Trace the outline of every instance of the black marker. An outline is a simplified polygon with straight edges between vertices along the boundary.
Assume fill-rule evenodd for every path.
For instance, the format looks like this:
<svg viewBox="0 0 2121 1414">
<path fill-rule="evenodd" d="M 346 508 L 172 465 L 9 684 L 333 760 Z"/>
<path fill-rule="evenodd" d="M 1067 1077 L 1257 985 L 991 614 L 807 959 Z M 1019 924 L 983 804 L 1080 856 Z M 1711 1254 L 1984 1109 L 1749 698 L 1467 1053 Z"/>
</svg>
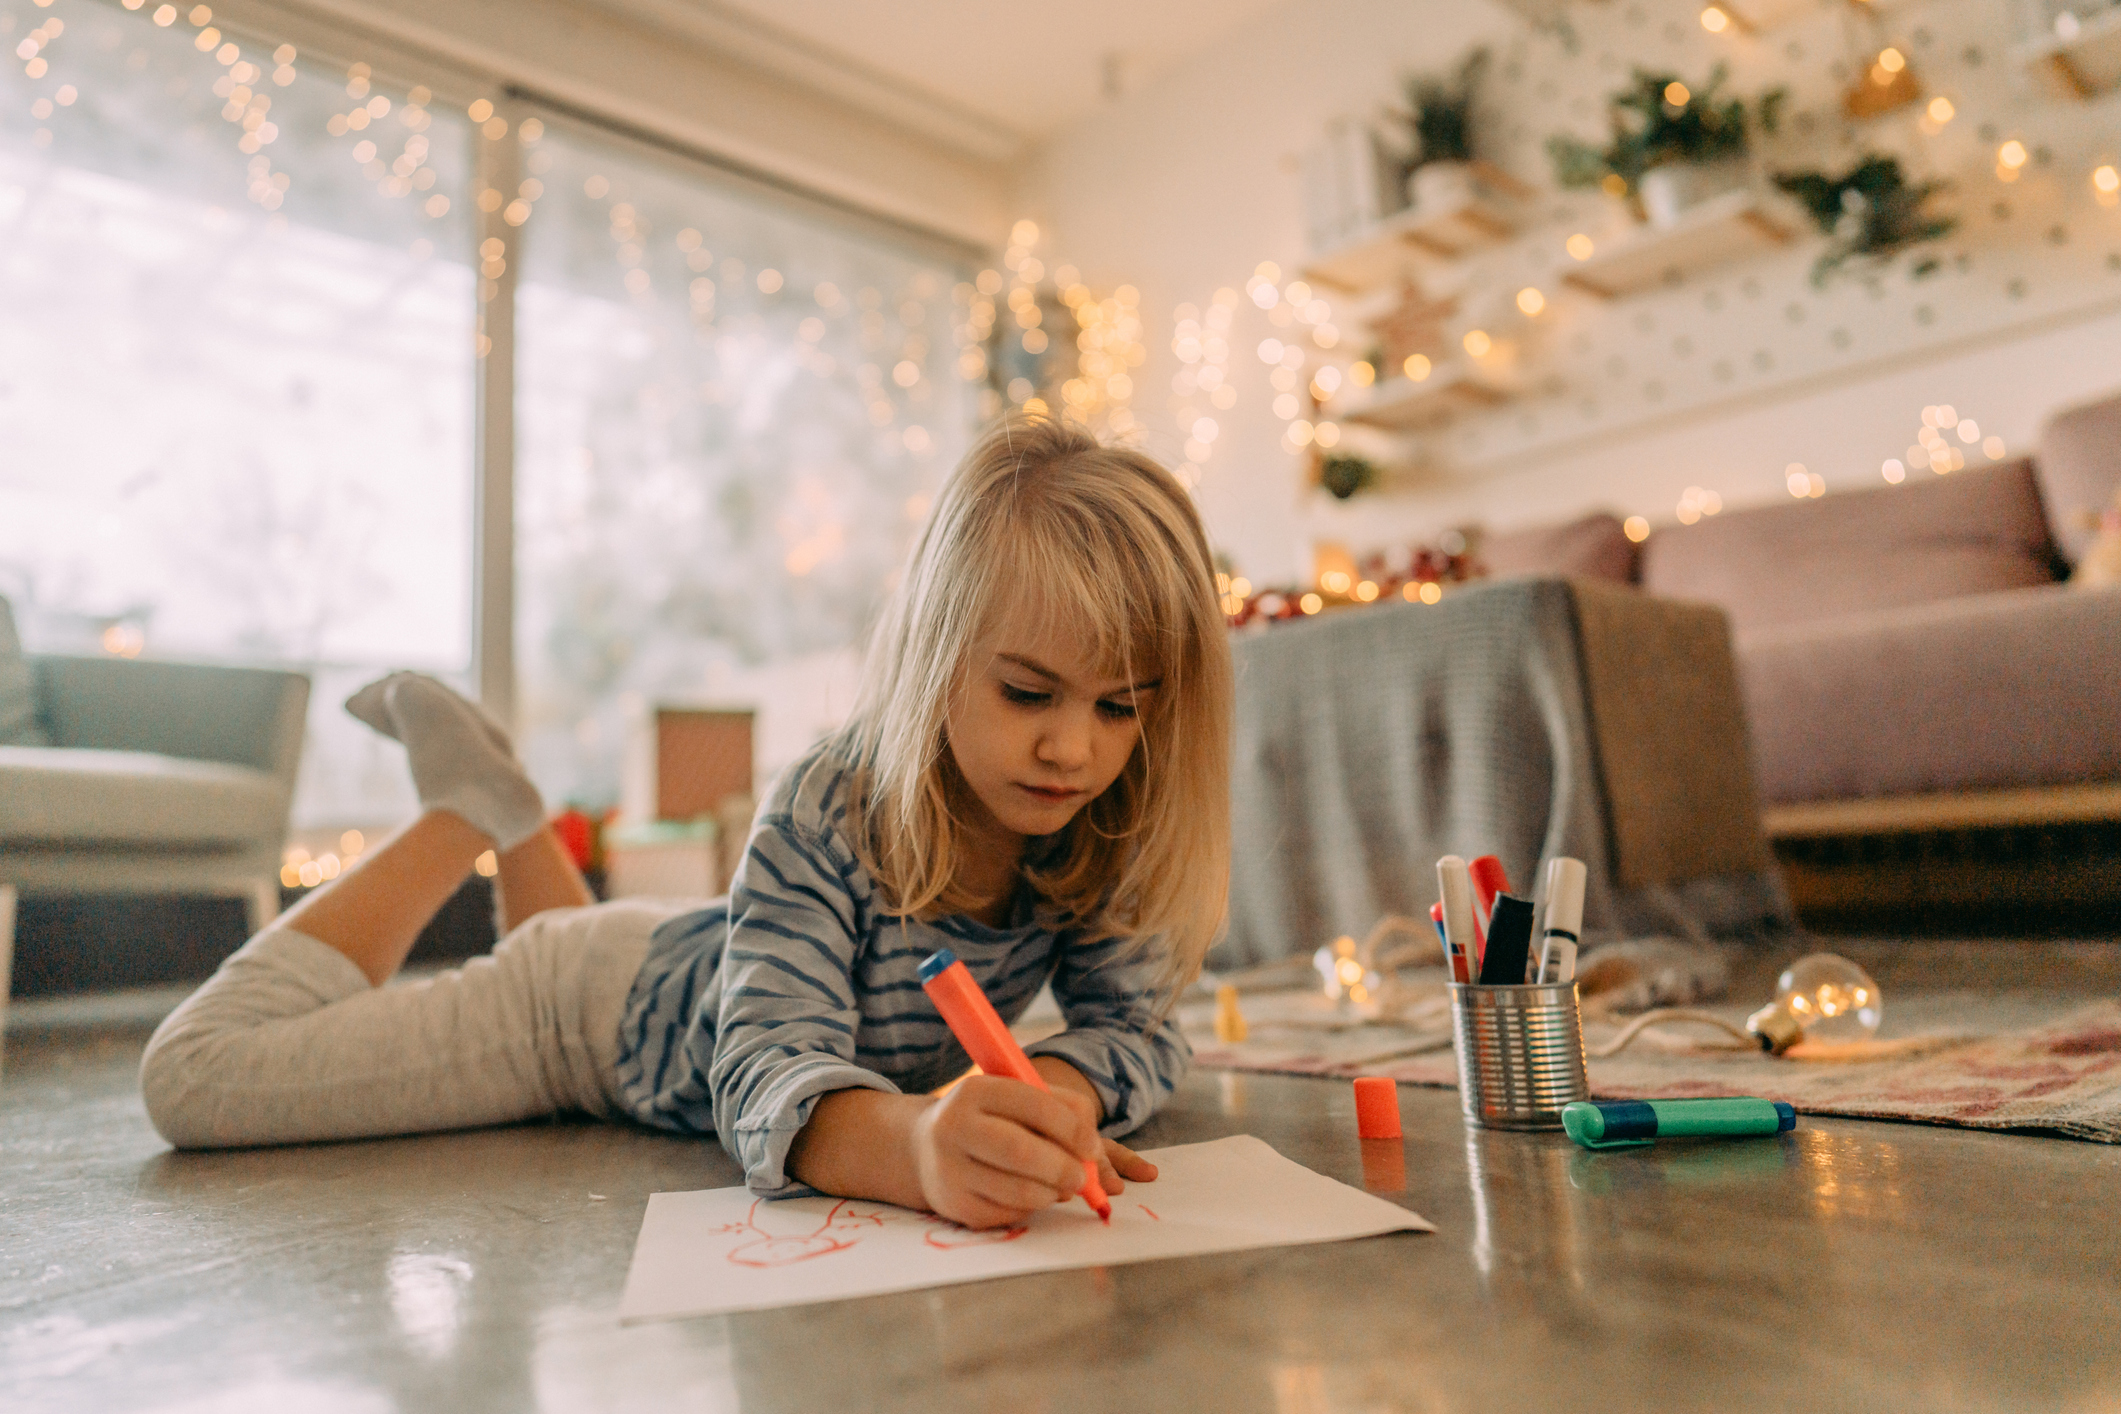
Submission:
<svg viewBox="0 0 2121 1414">
<path fill-rule="evenodd" d="M 1505 893 L 1497 894 L 1490 920 L 1480 976 L 1481 985 L 1522 985 L 1525 981 L 1530 952 L 1534 908 L 1530 901 Z"/>
</svg>

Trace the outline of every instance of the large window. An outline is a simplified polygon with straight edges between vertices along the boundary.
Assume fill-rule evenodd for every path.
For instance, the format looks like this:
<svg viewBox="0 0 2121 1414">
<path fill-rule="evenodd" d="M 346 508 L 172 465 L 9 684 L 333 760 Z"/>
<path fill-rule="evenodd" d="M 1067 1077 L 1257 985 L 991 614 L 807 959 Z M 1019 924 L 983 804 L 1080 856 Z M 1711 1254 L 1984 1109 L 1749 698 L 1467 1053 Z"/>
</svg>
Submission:
<svg viewBox="0 0 2121 1414">
<path fill-rule="evenodd" d="M 662 700 L 756 707 L 762 769 L 782 766 L 845 713 L 855 646 L 941 475 L 961 452 L 971 413 L 954 335 L 962 276 L 947 265 L 738 184 L 579 129 L 539 123 L 522 159 L 539 201 L 523 232 L 518 300 L 517 662 L 525 756 L 549 796 L 601 802 L 615 798 L 624 736 L 644 708 Z"/>
<path fill-rule="evenodd" d="M 468 666 L 473 306 L 469 251 L 465 124 L 415 91 L 383 91 L 342 66 L 320 70 L 290 49 L 241 42 L 163 9 L 0 0 L 0 38 L 17 58 L 0 77 L 0 446 L 0 589 L 16 606 L 31 648 L 290 663 L 313 668 L 317 681 L 299 813 L 387 819 L 407 804 L 402 768 L 335 709 L 347 685 L 380 664 L 405 663 L 458 674 Z"/>
<path fill-rule="evenodd" d="M 134 0 L 0 0 L 0 250 L 0 581 L 34 649 L 299 665 L 316 680 L 296 824 L 382 824 L 412 804 L 397 756 L 338 710 L 346 691 L 382 668 L 411 665 L 469 686 L 514 651 L 526 759 L 551 798 L 611 802 L 628 715 L 652 700 L 719 700 L 761 706 L 766 765 L 778 764 L 844 709 L 845 663 L 928 492 L 961 445 L 971 409 L 953 368 L 963 271 L 897 236 L 578 125 L 459 90 L 445 103 L 407 73 L 218 29 L 208 8 Z M 474 507 L 476 476 L 516 478 L 516 643 L 474 649 Z M 480 295 L 504 297 L 517 297 L 517 384 L 479 395 Z M 513 402 L 518 466 L 478 466 L 476 412 L 506 417 Z M 489 190 L 495 152 L 507 148 L 508 191 Z"/>
</svg>

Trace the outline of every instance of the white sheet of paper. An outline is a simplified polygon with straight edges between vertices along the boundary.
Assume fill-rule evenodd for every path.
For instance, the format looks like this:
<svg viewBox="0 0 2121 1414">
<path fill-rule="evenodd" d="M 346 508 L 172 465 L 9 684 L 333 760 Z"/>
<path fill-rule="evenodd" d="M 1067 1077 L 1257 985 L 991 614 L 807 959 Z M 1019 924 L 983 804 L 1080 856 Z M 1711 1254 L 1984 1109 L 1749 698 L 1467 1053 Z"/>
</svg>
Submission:
<svg viewBox="0 0 2121 1414">
<path fill-rule="evenodd" d="M 1147 1152 L 1161 1172 L 1153 1183 L 1131 1183 L 1115 1199 L 1109 1228 L 1080 1200 L 1043 1210 L 1020 1228 L 973 1232 L 935 1216 L 880 1203 L 816 1197 L 764 1201 L 742 1188 L 651 1195 L 620 1306 L 621 1321 L 630 1322 L 776 1308 L 1037 1272 L 1276 1246 L 1334 1241 L 1404 1230 L 1433 1231 L 1432 1225 L 1408 1210 L 1308 1170 L 1253 1136 L 1235 1137 Z"/>
</svg>

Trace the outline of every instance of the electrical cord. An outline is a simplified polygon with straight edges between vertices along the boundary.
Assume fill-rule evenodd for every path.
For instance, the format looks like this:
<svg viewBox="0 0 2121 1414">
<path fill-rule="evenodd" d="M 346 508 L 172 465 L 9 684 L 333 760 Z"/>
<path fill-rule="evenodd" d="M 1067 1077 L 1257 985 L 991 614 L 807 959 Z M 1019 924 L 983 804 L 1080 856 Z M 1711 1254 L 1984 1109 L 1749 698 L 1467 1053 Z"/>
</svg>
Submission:
<svg viewBox="0 0 2121 1414">
<path fill-rule="evenodd" d="M 1685 1008 L 1660 1008 L 1643 1013 L 1628 1024 L 1610 1041 L 1597 1048 L 1586 1048 L 1587 1057 L 1604 1058 L 1616 1054 L 1630 1044 L 1645 1030 L 1656 1025 L 1682 1023 L 1698 1023 L 1722 1030 L 1744 1044 L 1744 1049 L 1759 1050 L 1759 1041 L 1757 1037 L 1708 1012 Z"/>
</svg>

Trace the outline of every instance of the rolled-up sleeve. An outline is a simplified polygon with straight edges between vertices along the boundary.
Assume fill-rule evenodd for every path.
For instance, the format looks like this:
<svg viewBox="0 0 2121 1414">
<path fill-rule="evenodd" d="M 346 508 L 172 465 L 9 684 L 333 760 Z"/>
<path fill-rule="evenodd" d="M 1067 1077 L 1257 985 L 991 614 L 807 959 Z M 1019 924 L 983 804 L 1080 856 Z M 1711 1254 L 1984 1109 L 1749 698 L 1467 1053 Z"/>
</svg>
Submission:
<svg viewBox="0 0 2121 1414">
<path fill-rule="evenodd" d="M 852 978 L 860 926 L 853 884 L 859 869 L 843 842 L 820 838 L 785 819 L 765 821 L 754 833 L 730 899 L 729 933 L 722 965 L 722 988 L 709 1078 L 717 1133 L 745 1173 L 750 1189 L 768 1197 L 801 1189 L 786 1173 L 786 1155 L 821 1095 L 855 1087 L 898 1093 L 892 1082 L 855 1062 L 860 1014 Z"/>
<path fill-rule="evenodd" d="M 1082 1073 L 1097 1091 L 1105 1115 L 1100 1131 L 1111 1138 L 1125 1135 L 1146 1122 L 1177 1086 L 1190 1064 L 1191 1052 L 1173 1015 L 1158 1019 L 1157 960 L 1153 949 L 1136 950 L 1123 938 L 1064 947 L 1050 985 L 1067 1022 L 1067 1030 L 1028 1045 L 1027 1053 L 1064 1059 Z"/>
</svg>

